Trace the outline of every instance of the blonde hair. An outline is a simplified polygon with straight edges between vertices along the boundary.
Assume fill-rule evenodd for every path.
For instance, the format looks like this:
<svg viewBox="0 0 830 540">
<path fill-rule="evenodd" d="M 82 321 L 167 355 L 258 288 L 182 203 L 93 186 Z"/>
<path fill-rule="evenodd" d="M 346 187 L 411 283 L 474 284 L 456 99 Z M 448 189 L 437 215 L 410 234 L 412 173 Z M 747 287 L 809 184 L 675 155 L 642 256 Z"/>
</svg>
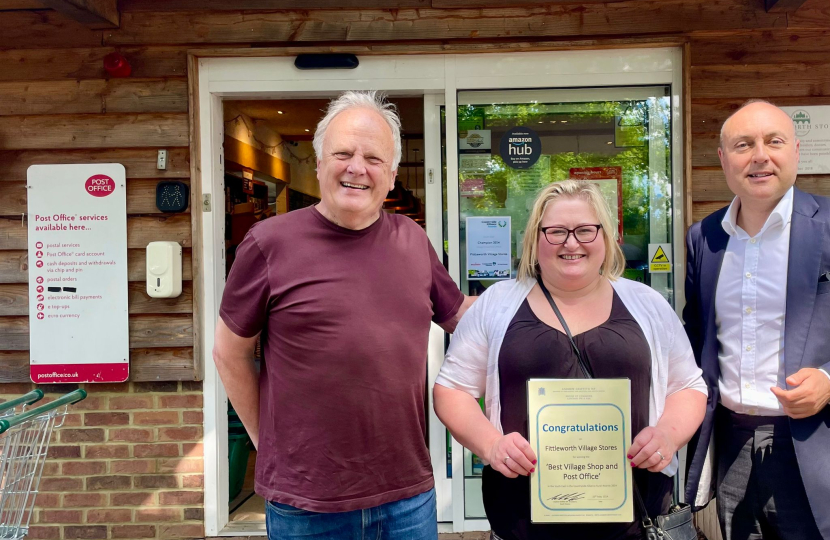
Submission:
<svg viewBox="0 0 830 540">
<path fill-rule="evenodd" d="M 613 281 L 622 275 L 626 265 L 625 257 L 617 241 L 617 232 L 614 226 L 610 210 L 598 186 L 594 182 L 567 180 L 565 181 L 552 183 L 541 190 L 535 199 L 525 231 L 522 247 L 522 255 L 518 267 L 517 278 L 521 280 L 526 279 L 536 279 L 540 271 L 538 261 L 538 242 L 542 218 L 549 204 L 561 198 L 573 198 L 583 200 L 589 204 L 596 215 L 601 227 L 601 231 L 604 237 L 606 249 L 605 258 L 600 269 L 601 274 Z"/>
</svg>

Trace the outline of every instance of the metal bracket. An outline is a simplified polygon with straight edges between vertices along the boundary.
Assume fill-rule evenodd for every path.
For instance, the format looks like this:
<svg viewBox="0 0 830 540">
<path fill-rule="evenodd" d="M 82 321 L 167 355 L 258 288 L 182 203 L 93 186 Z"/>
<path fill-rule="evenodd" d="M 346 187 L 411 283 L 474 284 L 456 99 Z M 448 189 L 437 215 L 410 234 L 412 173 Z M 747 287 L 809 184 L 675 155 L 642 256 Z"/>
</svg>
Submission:
<svg viewBox="0 0 830 540">
<path fill-rule="evenodd" d="M 207 193 L 208 194 L 203 194 L 202 208 L 203 212 L 211 212 L 211 194 Z"/>
</svg>

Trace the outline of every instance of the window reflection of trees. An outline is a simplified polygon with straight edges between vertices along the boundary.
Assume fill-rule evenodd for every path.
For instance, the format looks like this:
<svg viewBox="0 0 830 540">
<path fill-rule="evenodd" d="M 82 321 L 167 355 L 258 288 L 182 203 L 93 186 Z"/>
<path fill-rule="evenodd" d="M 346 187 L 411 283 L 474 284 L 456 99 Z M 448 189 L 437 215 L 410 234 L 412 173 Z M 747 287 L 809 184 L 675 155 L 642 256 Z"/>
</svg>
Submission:
<svg viewBox="0 0 830 540">
<path fill-rule="evenodd" d="M 617 166 L 622 168 L 622 208 L 624 236 L 641 245 L 649 243 L 649 219 L 671 216 L 671 110 L 669 97 L 654 97 L 646 100 L 628 101 L 600 101 L 580 103 L 545 103 L 466 105 L 458 107 L 459 132 L 469 129 L 490 129 L 496 131 L 516 126 L 540 127 L 564 120 L 574 126 L 604 126 L 613 129 L 615 151 L 602 153 L 585 151 L 548 154 L 529 170 L 521 171 L 507 167 L 498 154 L 498 138 L 494 136 L 492 142 L 492 155 L 486 172 L 460 172 L 460 182 L 470 178 L 485 177 L 485 193 L 479 197 L 464 197 L 461 201 L 461 217 L 481 215 L 512 215 L 514 230 L 523 228 L 527 218 L 526 200 L 533 198 L 537 190 L 551 182 L 567 179 L 572 168 Z M 665 157 L 665 163 L 649 165 L 650 155 Z M 650 190 L 655 200 L 649 200 Z"/>
</svg>

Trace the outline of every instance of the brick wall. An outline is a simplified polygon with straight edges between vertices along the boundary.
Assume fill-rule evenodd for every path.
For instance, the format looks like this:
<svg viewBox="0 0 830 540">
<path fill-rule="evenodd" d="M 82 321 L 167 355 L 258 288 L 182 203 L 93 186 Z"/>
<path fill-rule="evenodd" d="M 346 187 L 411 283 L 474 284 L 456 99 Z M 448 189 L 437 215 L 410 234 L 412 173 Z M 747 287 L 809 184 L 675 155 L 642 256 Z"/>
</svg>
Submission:
<svg viewBox="0 0 830 540">
<path fill-rule="evenodd" d="M 157 382 L 147 383 L 81 385 L 88 393 L 87 399 L 71 407 L 64 425 L 53 434 L 28 538 L 45 539 L 203 538 L 203 451 L 202 384 L 194 382 Z M 0 384 L 0 401 L 18 396 L 32 389 L 32 384 Z M 76 385 L 39 386 L 47 395 L 43 401 L 73 390 Z"/>
</svg>

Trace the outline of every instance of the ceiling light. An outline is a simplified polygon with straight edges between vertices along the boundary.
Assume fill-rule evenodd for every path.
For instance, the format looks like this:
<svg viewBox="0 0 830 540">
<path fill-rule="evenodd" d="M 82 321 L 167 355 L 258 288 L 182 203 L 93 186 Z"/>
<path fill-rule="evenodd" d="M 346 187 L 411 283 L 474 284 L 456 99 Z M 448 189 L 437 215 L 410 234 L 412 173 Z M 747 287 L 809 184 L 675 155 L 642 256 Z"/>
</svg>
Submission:
<svg viewBox="0 0 830 540">
<path fill-rule="evenodd" d="M 539 124 L 543 124 L 545 122 L 541 121 L 538 121 Z"/>
<path fill-rule="evenodd" d="M 551 120 L 550 122 L 551 124 L 555 124 L 556 122 L 556 120 Z"/>
<path fill-rule="evenodd" d="M 278 110 L 277 113 L 281 115 L 282 114 L 284 114 L 284 112 L 280 110 Z"/>
<path fill-rule="evenodd" d="M 563 123 L 567 123 L 569 121 L 567 120 L 562 120 L 559 122 Z"/>
<path fill-rule="evenodd" d="M 303 131 L 308 132 L 310 131 L 310 129 L 306 129 Z"/>
<path fill-rule="evenodd" d="M 605 144 L 610 145 L 614 144 L 613 143 L 612 141 L 609 141 Z"/>
</svg>

